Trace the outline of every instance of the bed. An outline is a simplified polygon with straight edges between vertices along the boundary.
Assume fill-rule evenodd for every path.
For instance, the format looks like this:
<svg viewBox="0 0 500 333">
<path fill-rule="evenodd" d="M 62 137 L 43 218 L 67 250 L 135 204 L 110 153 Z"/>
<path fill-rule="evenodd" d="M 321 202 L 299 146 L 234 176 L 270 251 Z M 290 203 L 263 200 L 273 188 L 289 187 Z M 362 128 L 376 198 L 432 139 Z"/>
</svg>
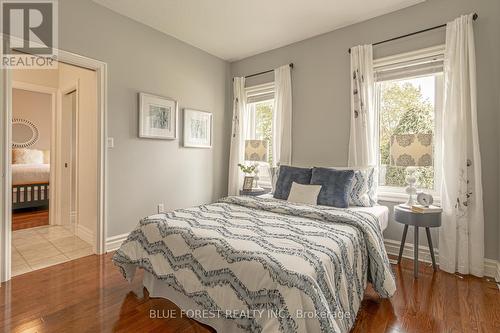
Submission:
<svg viewBox="0 0 500 333">
<path fill-rule="evenodd" d="M 382 297 L 391 297 L 395 291 L 395 280 L 384 248 L 382 230 L 387 223 L 388 209 L 382 206 L 347 209 L 293 203 L 272 198 L 239 196 L 224 198 L 215 203 L 151 216 L 143 219 L 113 256 L 113 261 L 120 269 L 125 278 L 131 281 L 137 268 L 145 270 L 143 283 L 152 297 L 161 297 L 169 299 L 179 306 L 186 315 L 215 328 L 218 332 L 349 332 L 354 323 L 367 283 L 371 283 L 375 291 Z"/>
<path fill-rule="evenodd" d="M 26 208 L 35 208 L 48 206 L 49 202 L 49 188 L 50 168 L 50 164 L 12 164 L 12 206 L 14 210 Z"/>
</svg>

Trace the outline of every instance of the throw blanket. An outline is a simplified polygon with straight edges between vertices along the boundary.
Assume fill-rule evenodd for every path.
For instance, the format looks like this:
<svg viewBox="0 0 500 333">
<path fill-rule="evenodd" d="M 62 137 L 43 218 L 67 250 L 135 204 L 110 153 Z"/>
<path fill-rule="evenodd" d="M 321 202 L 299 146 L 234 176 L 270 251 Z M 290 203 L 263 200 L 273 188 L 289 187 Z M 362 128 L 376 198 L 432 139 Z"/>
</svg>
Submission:
<svg viewBox="0 0 500 333">
<path fill-rule="evenodd" d="M 228 320 L 234 320 L 244 332 L 347 332 L 352 328 L 368 280 L 381 297 L 391 297 L 395 291 L 395 282 L 385 250 L 381 230 L 375 216 L 368 213 L 318 206 L 294 204 L 279 200 L 250 197 L 227 197 L 217 203 L 175 211 L 143 219 L 112 258 L 127 279 L 132 280 L 136 267 L 142 268 L 195 302 L 201 307 Z"/>
</svg>

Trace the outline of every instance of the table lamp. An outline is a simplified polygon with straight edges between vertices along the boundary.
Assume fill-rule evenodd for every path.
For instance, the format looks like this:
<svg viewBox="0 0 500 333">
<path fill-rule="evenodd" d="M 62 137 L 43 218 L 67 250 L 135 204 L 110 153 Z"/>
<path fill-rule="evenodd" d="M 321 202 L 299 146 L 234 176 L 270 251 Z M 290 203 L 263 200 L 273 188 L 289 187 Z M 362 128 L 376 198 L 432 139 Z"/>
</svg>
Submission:
<svg viewBox="0 0 500 333">
<path fill-rule="evenodd" d="M 245 161 L 260 162 L 268 162 L 268 149 L 266 140 L 245 140 Z M 258 184 L 259 176 L 258 178 L 259 170 L 258 165 L 257 165 L 254 172 L 255 174 L 255 188 L 259 188 Z"/>
<path fill-rule="evenodd" d="M 400 134 L 391 136 L 390 153 L 390 162 L 392 166 L 397 166 L 406 167 L 406 181 L 408 185 L 406 188 L 406 192 L 409 196 L 408 201 L 403 205 L 410 207 L 415 204 L 415 196 L 417 192 L 415 186 L 416 180 L 415 173 L 418 167 L 425 167 L 433 165 L 433 135 L 429 133 L 422 133 L 418 134 Z"/>
</svg>

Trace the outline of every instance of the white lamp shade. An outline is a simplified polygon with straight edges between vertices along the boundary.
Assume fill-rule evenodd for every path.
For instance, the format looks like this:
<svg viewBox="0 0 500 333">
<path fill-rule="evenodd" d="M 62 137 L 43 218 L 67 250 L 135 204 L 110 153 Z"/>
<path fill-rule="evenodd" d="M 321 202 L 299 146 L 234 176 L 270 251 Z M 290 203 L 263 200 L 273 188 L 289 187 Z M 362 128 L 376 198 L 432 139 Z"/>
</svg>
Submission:
<svg viewBox="0 0 500 333">
<path fill-rule="evenodd" d="M 390 159 L 391 165 L 396 166 L 408 167 L 413 166 L 424 167 L 433 165 L 433 135 L 429 133 L 422 133 L 418 134 L 404 134 L 394 135 L 391 137 L 390 154 Z"/>
<path fill-rule="evenodd" d="M 267 162 L 268 158 L 267 155 L 268 151 L 267 146 L 267 141 L 263 140 L 246 140 L 245 143 L 245 160 L 248 161 L 256 161 Z"/>
</svg>

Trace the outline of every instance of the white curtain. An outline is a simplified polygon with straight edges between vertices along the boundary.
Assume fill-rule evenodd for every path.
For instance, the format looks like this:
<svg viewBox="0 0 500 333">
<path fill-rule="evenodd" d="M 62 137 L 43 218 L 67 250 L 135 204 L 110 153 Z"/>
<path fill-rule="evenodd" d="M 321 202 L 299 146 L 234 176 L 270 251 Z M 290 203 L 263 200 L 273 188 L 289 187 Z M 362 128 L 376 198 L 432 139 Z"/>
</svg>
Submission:
<svg viewBox="0 0 500 333">
<path fill-rule="evenodd" d="M 445 67 L 444 74 L 444 96 L 442 138 L 443 161 L 442 166 L 441 198 L 443 207 L 442 224 L 439 234 L 439 260 L 441 269 L 451 273 L 458 272 L 464 274 L 472 274 L 478 276 L 483 276 L 484 270 L 484 227 L 483 204 L 481 176 L 481 162 L 478 135 L 476 97 L 476 65 L 472 14 L 462 16 L 447 24 L 446 33 Z"/>
<path fill-rule="evenodd" d="M 376 120 L 374 107 L 373 90 L 374 85 L 373 70 L 373 56 L 372 45 L 363 45 L 351 47 L 350 59 L 351 63 L 350 67 L 351 79 L 351 107 L 350 130 L 348 166 L 371 166 L 376 165 L 376 159 L 374 143 L 374 139 L 376 132 Z"/>
<path fill-rule="evenodd" d="M 242 187 L 243 177 L 238 166 L 244 159 L 244 132 L 246 109 L 245 77 L 235 77 L 233 83 L 233 109 L 232 126 L 229 165 L 228 195 L 239 195 L 239 191 Z"/>
<path fill-rule="evenodd" d="M 274 70 L 275 82 L 275 94 L 273 120 L 273 142 L 272 146 L 273 160 L 274 164 L 289 165 L 291 164 L 292 143 L 292 104 L 291 69 L 288 64 Z"/>
</svg>

